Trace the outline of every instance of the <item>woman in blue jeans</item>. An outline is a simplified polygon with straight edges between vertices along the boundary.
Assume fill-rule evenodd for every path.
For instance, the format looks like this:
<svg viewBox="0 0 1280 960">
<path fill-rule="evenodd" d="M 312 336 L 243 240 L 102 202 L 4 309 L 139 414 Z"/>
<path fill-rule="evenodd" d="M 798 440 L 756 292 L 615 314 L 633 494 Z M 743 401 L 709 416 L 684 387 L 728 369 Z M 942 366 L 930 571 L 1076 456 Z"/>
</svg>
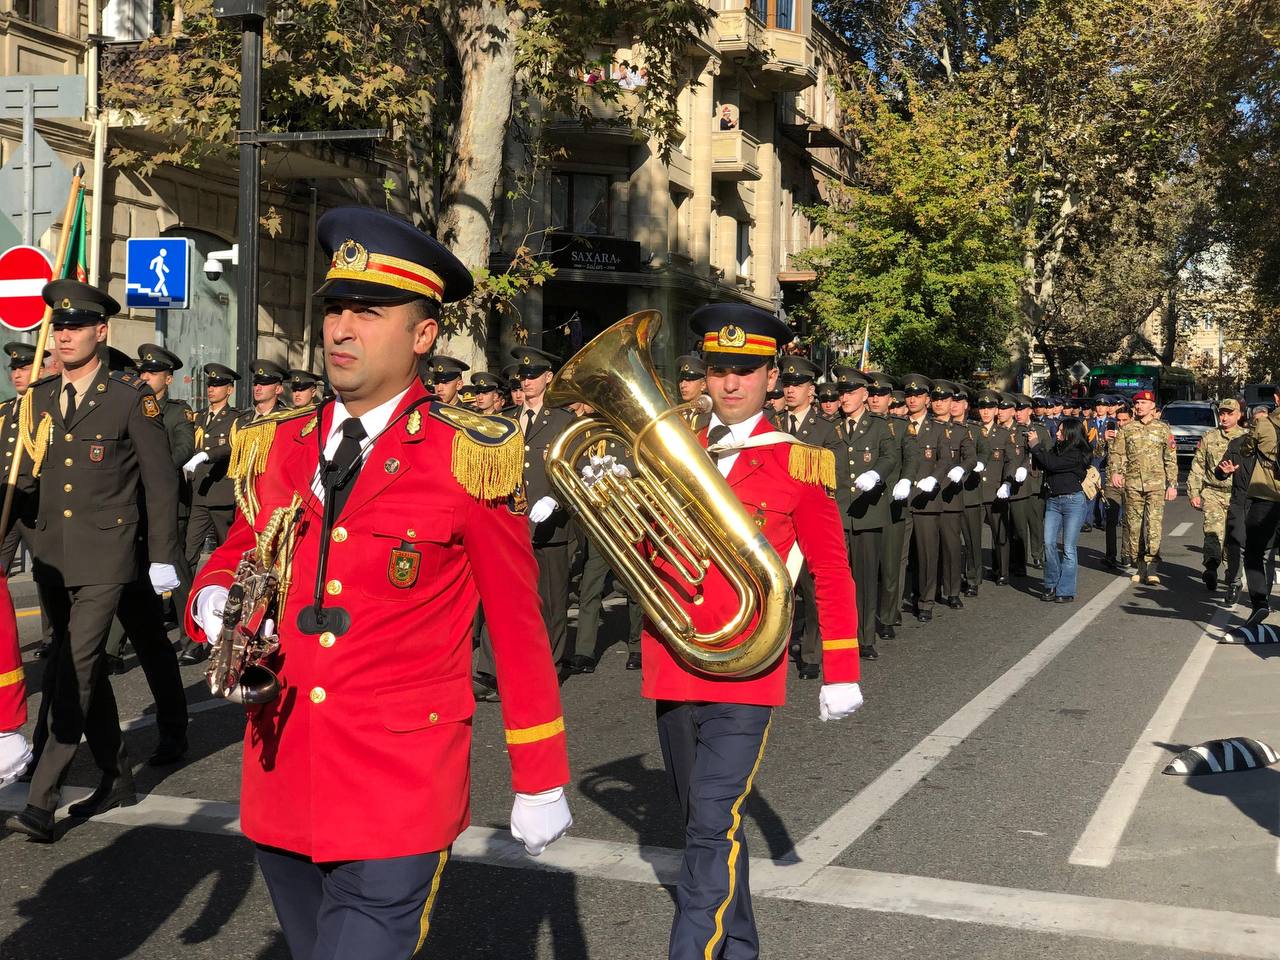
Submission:
<svg viewBox="0 0 1280 960">
<path fill-rule="evenodd" d="M 1091 461 L 1092 450 L 1085 435 L 1082 421 L 1075 417 L 1063 417 L 1057 428 L 1056 441 L 1051 448 L 1040 448 L 1034 432 L 1028 434 L 1027 441 L 1033 459 L 1043 471 L 1047 495 L 1044 523 L 1045 565 L 1044 590 L 1040 599 L 1049 602 L 1070 602 L 1075 599 L 1077 580 L 1077 543 L 1088 504 L 1082 489 L 1082 482 Z M 1057 544 L 1060 533 L 1063 539 L 1063 559 L 1059 558 Z"/>
</svg>

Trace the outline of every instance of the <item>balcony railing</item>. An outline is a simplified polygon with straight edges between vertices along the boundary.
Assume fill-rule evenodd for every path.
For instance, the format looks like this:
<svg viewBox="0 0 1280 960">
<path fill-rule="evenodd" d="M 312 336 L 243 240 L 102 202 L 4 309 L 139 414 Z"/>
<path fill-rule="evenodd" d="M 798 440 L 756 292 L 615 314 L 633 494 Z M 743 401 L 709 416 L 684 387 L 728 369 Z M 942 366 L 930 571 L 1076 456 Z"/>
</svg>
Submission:
<svg viewBox="0 0 1280 960">
<path fill-rule="evenodd" d="M 757 160 L 758 142 L 753 136 L 741 130 L 713 131 L 712 142 L 712 174 L 714 178 L 736 181 L 747 180 L 758 180 L 761 176 Z"/>
</svg>

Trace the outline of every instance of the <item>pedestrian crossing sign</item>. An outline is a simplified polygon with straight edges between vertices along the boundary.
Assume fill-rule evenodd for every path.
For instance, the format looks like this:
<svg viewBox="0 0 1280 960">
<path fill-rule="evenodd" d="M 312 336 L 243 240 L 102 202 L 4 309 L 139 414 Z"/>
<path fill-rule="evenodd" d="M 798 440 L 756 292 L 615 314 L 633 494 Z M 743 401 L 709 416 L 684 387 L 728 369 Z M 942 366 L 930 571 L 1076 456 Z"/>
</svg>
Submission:
<svg viewBox="0 0 1280 960">
<path fill-rule="evenodd" d="M 164 238 L 129 238 L 126 242 L 126 306 L 132 308 L 155 309 L 187 309 L 191 283 L 192 245 L 188 239 L 179 237 Z"/>
</svg>

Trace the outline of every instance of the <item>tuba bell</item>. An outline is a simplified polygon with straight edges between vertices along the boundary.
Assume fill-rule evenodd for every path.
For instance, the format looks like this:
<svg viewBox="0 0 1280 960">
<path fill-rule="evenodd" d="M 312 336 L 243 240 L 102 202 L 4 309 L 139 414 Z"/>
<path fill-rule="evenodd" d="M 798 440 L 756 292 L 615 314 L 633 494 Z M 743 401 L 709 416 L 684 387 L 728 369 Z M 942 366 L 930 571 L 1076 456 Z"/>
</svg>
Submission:
<svg viewBox="0 0 1280 960">
<path fill-rule="evenodd" d="M 599 335 L 569 360 L 548 386 L 547 403 L 585 402 L 597 412 L 581 418 L 558 437 L 548 451 L 546 466 L 551 486 L 572 507 L 585 530 L 675 654 L 692 669 L 714 676 L 751 677 L 773 667 L 785 648 L 792 624 L 792 584 L 784 564 L 701 446 L 686 417 L 710 411 L 709 397 L 674 407 L 658 381 L 649 346 L 661 323 L 661 313 L 649 310 L 629 315 Z M 653 559 L 661 558 L 700 604 L 700 588 L 712 568 L 725 578 L 737 597 L 737 609 L 710 630 L 698 630 L 677 596 L 654 573 Z M 616 441 L 632 453 L 636 475 L 624 478 L 609 473 L 589 486 L 578 471 L 601 441 Z"/>
</svg>

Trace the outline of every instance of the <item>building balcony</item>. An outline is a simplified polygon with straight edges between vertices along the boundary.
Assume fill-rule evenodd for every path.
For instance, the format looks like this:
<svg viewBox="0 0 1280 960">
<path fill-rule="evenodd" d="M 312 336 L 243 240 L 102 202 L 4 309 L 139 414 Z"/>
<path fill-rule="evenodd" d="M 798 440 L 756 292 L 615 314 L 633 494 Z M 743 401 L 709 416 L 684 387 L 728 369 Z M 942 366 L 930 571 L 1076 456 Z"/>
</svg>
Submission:
<svg viewBox="0 0 1280 960">
<path fill-rule="evenodd" d="M 692 159 L 678 148 L 671 151 L 667 165 L 667 171 L 669 182 L 673 187 L 677 187 L 689 193 L 693 193 Z"/>
<path fill-rule="evenodd" d="M 635 142 L 635 131 L 629 120 L 624 116 L 624 98 L 634 103 L 634 95 L 627 93 L 620 94 L 618 98 L 607 100 L 584 84 L 583 93 L 579 98 L 576 113 L 558 116 L 547 123 L 546 133 L 554 141 L 570 149 L 599 147 L 603 144 L 627 145 Z"/>
<path fill-rule="evenodd" d="M 764 23 L 749 8 L 741 7 L 734 9 L 722 9 L 716 12 L 715 27 L 718 38 L 716 49 L 720 54 L 734 58 L 746 56 L 759 57 L 763 55 L 764 49 L 763 38 L 765 31 Z"/>
<path fill-rule="evenodd" d="M 818 74 L 815 45 L 811 38 L 791 30 L 767 28 L 764 35 L 764 45 L 768 54 L 762 65 L 762 87 L 781 92 L 795 92 L 806 89 L 816 83 Z"/>
<path fill-rule="evenodd" d="M 712 138 L 712 175 L 714 179 L 732 181 L 759 180 L 761 176 L 757 161 L 758 141 L 749 134 L 741 130 L 730 130 L 726 131 L 714 131 Z"/>
</svg>

